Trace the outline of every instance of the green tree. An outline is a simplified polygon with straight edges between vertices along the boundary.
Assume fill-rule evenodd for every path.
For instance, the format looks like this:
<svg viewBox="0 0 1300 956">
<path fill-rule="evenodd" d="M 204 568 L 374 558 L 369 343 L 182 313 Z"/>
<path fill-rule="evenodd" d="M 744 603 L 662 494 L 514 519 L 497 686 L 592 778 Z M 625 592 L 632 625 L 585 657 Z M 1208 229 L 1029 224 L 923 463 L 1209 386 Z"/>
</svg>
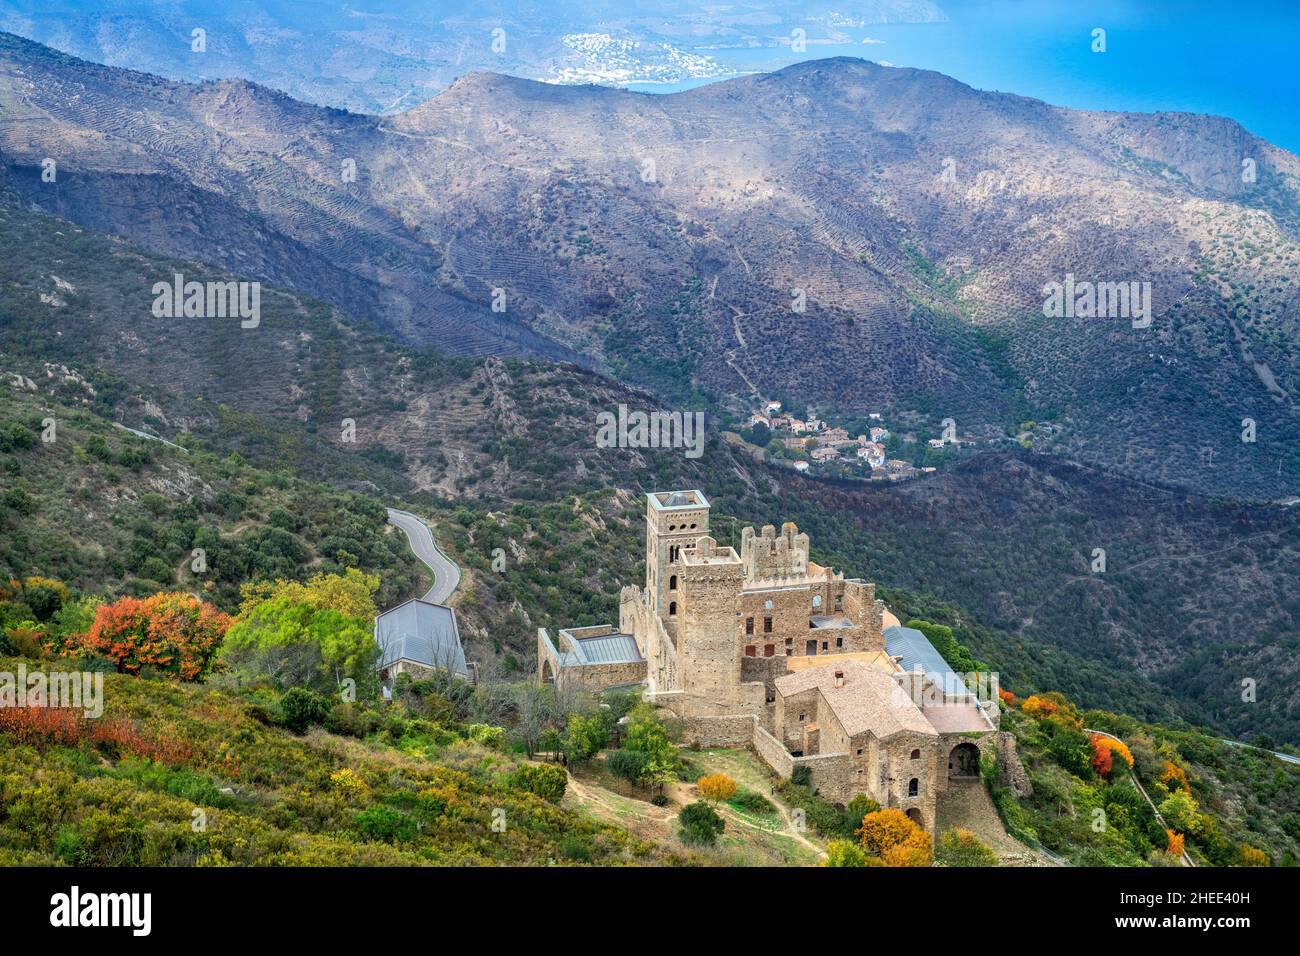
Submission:
<svg viewBox="0 0 1300 956">
<path fill-rule="evenodd" d="M 607 744 L 609 735 L 605 722 L 599 713 L 576 714 L 569 718 L 565 741 L 565 751 L 570 758 L 580 761 L 590 760 Z"/>
</svg>

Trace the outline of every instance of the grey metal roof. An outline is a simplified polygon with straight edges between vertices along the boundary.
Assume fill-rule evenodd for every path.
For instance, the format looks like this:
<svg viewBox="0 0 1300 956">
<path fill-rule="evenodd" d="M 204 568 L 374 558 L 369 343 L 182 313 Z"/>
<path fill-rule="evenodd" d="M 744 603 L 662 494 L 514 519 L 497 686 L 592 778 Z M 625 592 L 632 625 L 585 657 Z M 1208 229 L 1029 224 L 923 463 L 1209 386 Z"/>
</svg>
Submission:
<svg viewBox="0 0 1300 956">
<path fill-rule="evenodd" d="M 616 633 L 600 636 L 574 639 L 572 643 L 581 664 L 634 663 L 643 661 L 634 637 L 630 634 Z"/>
<path fill-rule="evenodd" d="M 974 696 L 965 683 L 952 669 L 923 633 L 915 629 L 899 626 L 893 626 L 884 630 L 887 654 L 899 657 L 901 666 L 908 671 L 921 670 L 939 686 L 947 696 L 964 697 Z"/>
<path fill-rule="evenodd" d="M 842 615 L 814 615 L 810 619 L 814 629 L 850 629 L 856 627 L 851 621 Z"/>
<path fill-rule="evenodd" d="M 469 674 L 459 635 L 455 614 L 451 608 L 417 599 L 413 599 L 377 616 L 375 622 L 375 638 L 381 649 L 381 669 L 398 660 L 404 659 L 434 667 L 451 668 L 457 673 Z"/>
</svg>

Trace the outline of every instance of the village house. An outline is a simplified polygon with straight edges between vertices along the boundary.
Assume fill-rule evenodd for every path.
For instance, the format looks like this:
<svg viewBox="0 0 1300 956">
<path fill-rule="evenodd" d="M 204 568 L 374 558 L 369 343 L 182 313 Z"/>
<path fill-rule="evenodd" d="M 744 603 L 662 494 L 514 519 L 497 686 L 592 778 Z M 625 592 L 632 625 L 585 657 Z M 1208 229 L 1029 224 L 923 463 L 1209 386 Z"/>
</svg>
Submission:
<svg viewBox="0 0 1300 956">
<path fill-rule="evenodd" d="M 840 457 L 840 453 L 838 449 L 834 447 L 820 446 L 815 448 L 810 452 L 810 456 L 814 461 L 823 462 L 835 459 Z"/>
</svg>

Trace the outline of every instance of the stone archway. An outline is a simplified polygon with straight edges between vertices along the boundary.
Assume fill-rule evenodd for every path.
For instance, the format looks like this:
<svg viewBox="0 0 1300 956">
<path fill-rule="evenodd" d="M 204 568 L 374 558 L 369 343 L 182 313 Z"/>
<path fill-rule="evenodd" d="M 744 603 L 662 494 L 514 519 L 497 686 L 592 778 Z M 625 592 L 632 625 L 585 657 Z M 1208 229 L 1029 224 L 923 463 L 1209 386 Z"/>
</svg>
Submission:
<svg viewBox="0 0 1300 956">
<path fill-rule="evenodd" d="M 913 807 L 906 810 L 906 815 L 921 828 L 925 829 L 924 821 L 921 813 L 918 808 Z"/>
<path fill-rule="evenodd" d="M 962 742 L 951 749 L 948 760 L 948 779 L 972 779 L 979 777 L 980 765 L 980 750 L 975 744 L 968 742 Z"/>
</svg>

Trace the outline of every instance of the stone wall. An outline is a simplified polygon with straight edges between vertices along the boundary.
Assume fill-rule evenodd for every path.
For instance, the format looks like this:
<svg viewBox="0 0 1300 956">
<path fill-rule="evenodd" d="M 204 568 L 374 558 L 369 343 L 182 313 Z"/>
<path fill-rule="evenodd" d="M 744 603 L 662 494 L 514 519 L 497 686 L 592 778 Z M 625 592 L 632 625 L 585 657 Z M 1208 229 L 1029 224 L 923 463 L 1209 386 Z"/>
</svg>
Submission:
<svg viewBox="0 0 1300 956">
<path fill-rule="evenodd" d="M 776 774 L 784 779 L 789 779 L 793 771 L 794 762 L 787 750 L 778 740 L 760 726 L 754 725 L 752 741 L 757 753 L 769 766 Z"/>
<path fill-rule="evenodd" d="M 730 715 L 726 716 L 704 716 L 681 718 L 683 741 L 689 746 L 700 748 L 721 747 L 733 748 L 738 747 L 748 747 L 753 741 L 756 722 L 756 718 L 746 715 Z"/>
<path fill-rule="evenodd" d="M 1022 762 L 1018 756 L 1016 739 L 1010 732 L 1002 731 L 996 735 L 996 750 L 1001 782 L 1012 789 L 1017 796 L 1023 798 L 1032 796 L 1033 792 L 1032 784 Z"/>
<path fill-rule="evenodd" d="M 811 772 L 810 786 L 825 799 L 833 803 L 846 804 L 851 800 L 856 791 L 852 784 L 848 753 L 838 752 L 793 758 L 793 767 L 806 766 Z"/>
</svg>

